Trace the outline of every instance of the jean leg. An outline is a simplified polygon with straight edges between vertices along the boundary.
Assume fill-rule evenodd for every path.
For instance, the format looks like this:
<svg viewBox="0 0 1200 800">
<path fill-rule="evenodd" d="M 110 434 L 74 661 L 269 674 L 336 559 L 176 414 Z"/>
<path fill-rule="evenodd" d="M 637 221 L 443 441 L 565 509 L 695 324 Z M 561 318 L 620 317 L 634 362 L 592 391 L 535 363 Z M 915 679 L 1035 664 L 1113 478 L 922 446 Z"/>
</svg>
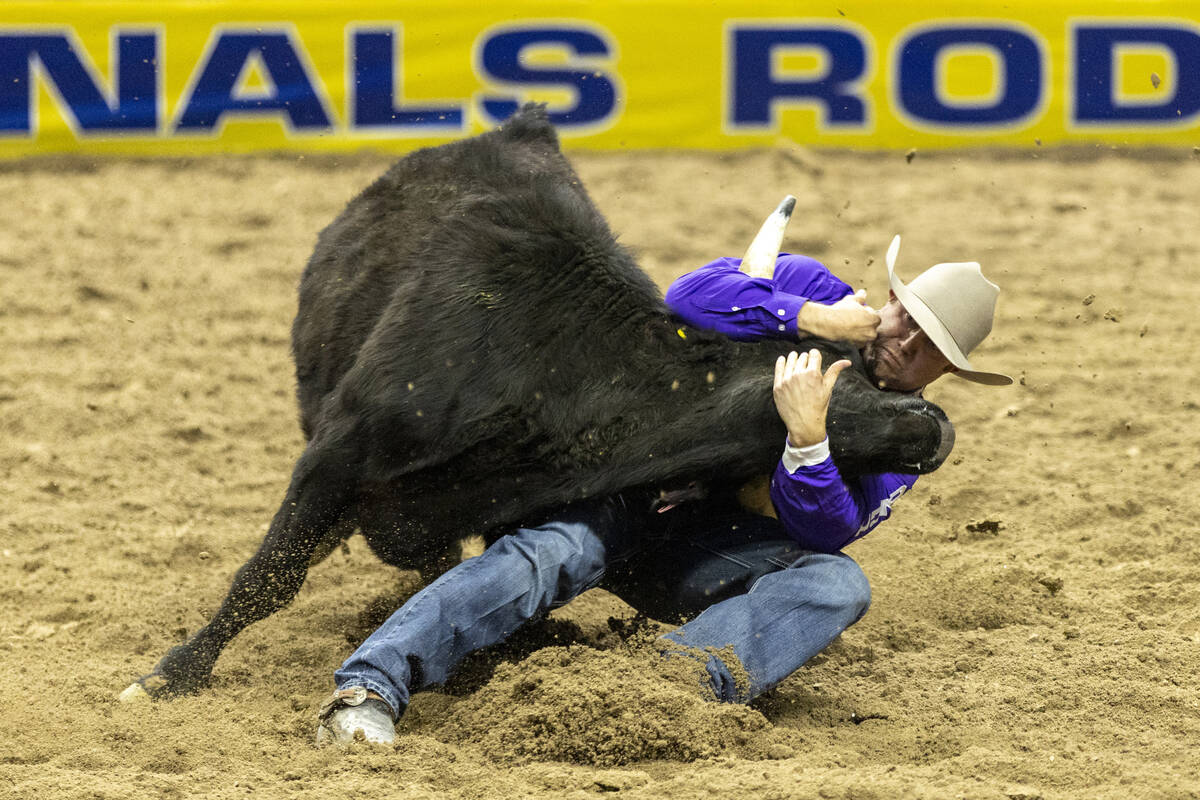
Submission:
<svg viewBox="0 0 1200 800">
<path fill-rule="evenodd" d="M 524 623 L 569 600 L 601 581 L 610 552 L 620 547 L 628 524 L 617 504 L 601 503 L 572 510 L 538 528 L 523 528 L 496 541 L 479 556 L 460 563 L 418 592 L 362 643 L 334 674 L 338 689 L 360 685 L 380 695 L 397 716 L 403 712 L 413 691 L 445 681 L 466 654 L 504 640 Z"/>
<path fill-rule="evenodd" d="M 712 605 L 691 621 L 664 636 L 672 642 L 701 650 L 731 647 L 747 674 L 749 684 L 739 687 L 727 665 L 711 652 L 706 666 L 718 699 L 729 702 L 746 702 L 779 683 L 824 648 L 865 614 L 870 602 L 870 586 L 860 567 L 846 554 L 807 553 L 787 568 L 761 576 L 747 592 Z"/>
</svg>

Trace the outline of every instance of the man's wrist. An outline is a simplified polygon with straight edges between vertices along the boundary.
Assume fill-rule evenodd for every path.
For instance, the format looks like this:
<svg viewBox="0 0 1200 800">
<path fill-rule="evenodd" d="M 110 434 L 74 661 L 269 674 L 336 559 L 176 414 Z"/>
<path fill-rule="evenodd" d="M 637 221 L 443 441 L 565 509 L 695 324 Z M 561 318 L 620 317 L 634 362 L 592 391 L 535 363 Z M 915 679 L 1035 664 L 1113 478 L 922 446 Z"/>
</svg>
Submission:
<svg viewBox="0 0 1200 800">
<path fill-rule="evenodd" d="M 830 456 L 829 442 L 827 437 L 814 444 L 799 446 L 793 444 L 789 435 L 782 458 L 783 465 L 790 475 L 801 467 L 818 465 L 826 461 Z"/>
<path fill-rule="evenodd" d="M 798 333 L 802 332 L 811 335 L 820 335 L 820 329 L 823 323 L 823 314 L 824 306 L 816 301 L 808 300 L 802 305 L 797 314 L 797 325 Z"/>
</svg>

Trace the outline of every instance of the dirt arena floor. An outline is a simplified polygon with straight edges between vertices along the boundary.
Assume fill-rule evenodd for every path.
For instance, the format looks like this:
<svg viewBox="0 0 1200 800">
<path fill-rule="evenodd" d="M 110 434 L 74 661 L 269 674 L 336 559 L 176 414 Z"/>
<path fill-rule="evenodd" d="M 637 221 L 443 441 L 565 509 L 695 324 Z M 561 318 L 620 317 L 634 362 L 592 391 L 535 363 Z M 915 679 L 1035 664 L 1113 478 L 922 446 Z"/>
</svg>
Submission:
<svg viewBox="0 0 1200 800">
<path fill-rule="evenodd" d="M 1200 161 L 1190 152 L 1132 156 L 1098 148 L 1062 153 L 1031 146 L 1027 153 L 859 156 L 786 150 L 737 154 L 577 154 L 574 160 L 601 208 L 660 285 L 716 255 L 740 254 L 764 214 L 788 191 L 800 198 L 786 248 L 818 257 L 880 304 L 887 294 L 883 253 L 894 232 L 905 235 L 899 272 L 909 279 L 933 261 L 976 259 L 1003 289 L 995 332 L 977 359 L 1020 380 L 999 389 L 945 379 L 927 392 L 957 423 L 958 443 L 949 462 L 898 503 L 894 518 L 848 551 L 872 579 L 871 612 L 820 657 L 748 708 L 717 705 L 663 671 L 620 631 L 633 612 L 600 591 L 587 594 L 501 652 L 478 657 L 451 687 L 417 695 L 394 751 L 319 752 L 313 745 L 316 708 L 332 686 L 332 671 L 386 612 L 416 589 L 416 577 L 378 564 L 359 537 L 314 570 L 293 606 L 240 635 L 219 659 L 210 688 L 175 702 L 120 706 L 115 696 L 207 618 L 266 529 L 301 449 L 288 340 L 298 277 L 319 230 L 391 160 L 383 156 L 230 158 L 199 161 L 45 161 L 0 165 L 0 476 L 0 798 L 586 797 L 605 792 L 638 798 L 1194 798 L 1200 795 L 1200 551 L 1195 520 L 1200 518 L 1200 374 L 1192 363 L 1200 333 Z"/>
</svg>

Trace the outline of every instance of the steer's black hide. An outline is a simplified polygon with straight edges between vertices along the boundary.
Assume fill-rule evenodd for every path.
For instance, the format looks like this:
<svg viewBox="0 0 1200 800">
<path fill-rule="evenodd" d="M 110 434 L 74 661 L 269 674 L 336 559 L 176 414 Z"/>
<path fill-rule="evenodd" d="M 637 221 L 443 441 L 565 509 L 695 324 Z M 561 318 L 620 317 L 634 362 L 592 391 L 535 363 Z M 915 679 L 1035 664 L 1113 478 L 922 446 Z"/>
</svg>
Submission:
<svg viewBox="0 0 1200 800">
<path fill-rule="evenodd" d="M 494 531 L 573 500 L 643 487 L 738 481 L 773 469 L 786 437 L 770 394 L 774 360 L 798 345 L 786 342 L 738 343 L 682 325 L 671 317 L 658 290 L 614 237 L 563 155 L 542 109 L 530 106 L 495 132 L 407 155 L 361 194 L 323 231 L 303 276 L 293 334 L 301 422 L 309 442 L 261 548 L 238 572 L 229 595 L 209 625 L 167 655 L 141 683 L 152 695 L 188 691 L 203 683 L 223 645 L 242 628 L 291 602 L 315 553 L 359 527 L 379 554 L 402 567 L 428 567 L 461 535 Z M 845 473 L 933 470 L 947 454 L 951 430 L 940 410 L 925 401 L 872 389 L 854 349 L 813 340 L 828 358 L 851 357 L 858 368 L 841 374 L 830 408 L 829 429 L 836 462 Z"/>
</svg>

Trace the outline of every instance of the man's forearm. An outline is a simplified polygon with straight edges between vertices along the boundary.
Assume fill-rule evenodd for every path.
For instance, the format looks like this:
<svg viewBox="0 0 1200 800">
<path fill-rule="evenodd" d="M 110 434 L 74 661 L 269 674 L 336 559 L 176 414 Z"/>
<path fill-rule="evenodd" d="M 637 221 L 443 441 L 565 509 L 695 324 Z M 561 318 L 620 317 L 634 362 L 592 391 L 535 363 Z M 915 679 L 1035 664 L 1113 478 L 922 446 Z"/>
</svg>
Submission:
<svg viewBox="0 0 1200 800">
<path fill-rule="evenodd" d="M 682 276 L 669 287 L 665 299 L 669 308 L 685 322 L 698 328 L 716 331 L 739 341 L 750 341 L 771 338 L 797 338 L 797 316 L 809 298 L 781 289 L 768 279 L 753 279 L 738 270 L 739 259 L 723 258 Z"/>
<path fill-rule="evenodd" d="M 915 483 L 917 476 L 889 473 L 863 476 L 850 485 L 845 482 L 830 458 L 826 443 L 808 448 L 787 447 L 771 480 L 770 497 L 777 514 L 786 531 L 805 548 L 822 552 L 835 552 L 868 533 L 890 516 L 893 503 Z"/>
</svg>

